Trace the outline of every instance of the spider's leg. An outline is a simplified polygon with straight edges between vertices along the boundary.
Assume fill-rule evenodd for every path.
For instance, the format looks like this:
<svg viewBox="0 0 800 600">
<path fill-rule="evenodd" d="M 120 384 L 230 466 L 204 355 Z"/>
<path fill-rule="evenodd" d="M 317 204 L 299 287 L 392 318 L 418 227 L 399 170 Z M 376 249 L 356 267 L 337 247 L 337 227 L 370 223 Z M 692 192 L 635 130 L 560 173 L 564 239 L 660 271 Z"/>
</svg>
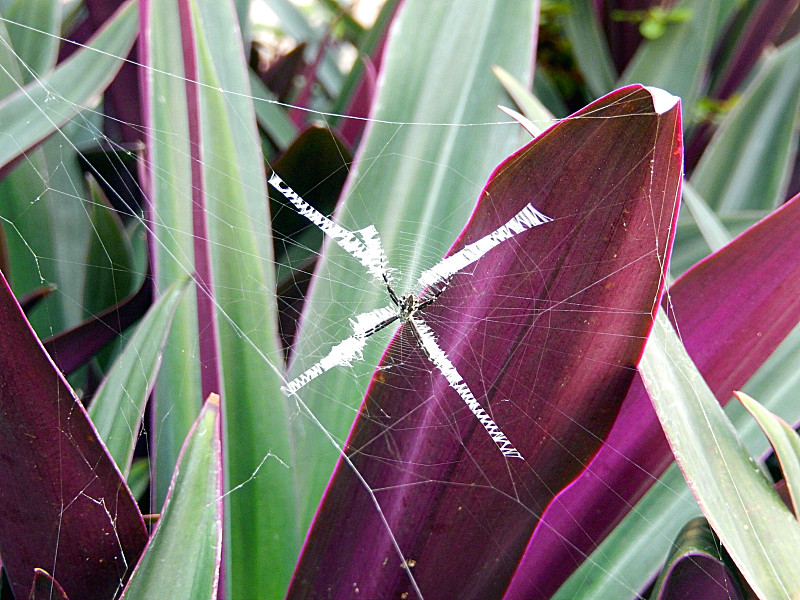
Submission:
<svg viewBox="0 0 800 600">
<path fill-rule="evenodd" d="M 480 405 L 464 380 L 437 342 L 433 332 L 426 323 L 417 317 L 411 317 L 408 321 L 412 332 L 427 357 L 445 377 L 450 385 L 459 395 L 490 436 L 504 456 L 511 458 L 519 458 L 524 460 L 522 456 L 492 419 Z"/>
<path fill-rule="evenodd" d="M 392 301 L 395 305 L 399 307 L 401 302 L 392 287 L 389 281 L 388 275 L 384 272 L 383 278 L 389 295 Z"/>
<path fill-rule="evenodd" d="M 442 284 L 434 293 L 434 294 L 421 301 L 417 306 L 416 310 L 421 310 L 433 303 L 438 299 L 445 290 L 449 283 L 450 279 L 449 277 L 444 280 Z"/>
<path fill-rule="evenodd" d="M 397 320 L 399 316 L 395 307 L 387 306 L 360 314 L 350 319 L 353 334 L 333 347 L 328 354 L 300 375 L 280 388 L 287 396 L 296 392 L 325 372 L 337 366 L 350 366 L 354 360 L 362 360 L 364 347 L 368 337 Z"/>
<path fill-rule="evenodd" d="M 536 210 L 531 204 L 527 204 L 518 214 L 496 230 L 441 261 L 433 267 L 423 272 L 418 281 L 418 285 L 423 288 L 443 282 L 469 265 L 475 262 L 492 249 L 504 241 L 522 232 L 542 224 L 552 221 L 552 219 Z"/>
<path fill-rule="evenodd" d="M 378 233 L 374 226 L 369 226 L 361 230 L 353 232 L 337 224 L 318 211 L 304 200 L 293 190 L 273 171 L 268 182 L 287 199 L 295 208 L 299 214 L 305 217 L 320 229 L 325 234 L 333 238 L 337 244 L 354 257 L 378 280 L 384 279 L 387 274 L 385 253 L 382 247 Z"/>
</svg>

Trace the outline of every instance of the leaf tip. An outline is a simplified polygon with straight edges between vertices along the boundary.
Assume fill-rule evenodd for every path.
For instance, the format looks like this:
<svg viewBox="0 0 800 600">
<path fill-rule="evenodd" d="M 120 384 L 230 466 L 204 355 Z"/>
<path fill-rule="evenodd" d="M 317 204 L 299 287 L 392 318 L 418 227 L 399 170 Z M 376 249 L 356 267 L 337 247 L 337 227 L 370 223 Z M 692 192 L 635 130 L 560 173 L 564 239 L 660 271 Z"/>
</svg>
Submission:
<svg viewBox="0 0 800 600">
<path fill-rule="evenodd" d="M 666 91 L 660 88 L 649 86 L 643 86 L 651 95 L 656 113 L 660 115 L 665 113 L 674 107 L 681 99 L 677 96 L 673 95 Z"/>
</svg>

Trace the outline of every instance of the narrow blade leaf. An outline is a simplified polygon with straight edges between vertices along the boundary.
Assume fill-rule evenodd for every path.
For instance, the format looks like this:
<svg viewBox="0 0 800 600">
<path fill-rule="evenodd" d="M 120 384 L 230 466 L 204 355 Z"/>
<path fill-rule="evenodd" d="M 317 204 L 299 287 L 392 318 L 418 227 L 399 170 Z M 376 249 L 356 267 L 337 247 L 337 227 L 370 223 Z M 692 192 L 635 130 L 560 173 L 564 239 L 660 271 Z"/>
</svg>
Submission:
<svg viewBox="0 0 800 600">
<path fill-rule="evenodd" d="M 174 283 L 148 311 L 94 396 L 88 413 L 109 453 L 124 476 L 128 475 L 147 399 L 153 387 L 174 312 L 187 286 L 188 281 Z"/>
<path fill-rule="evenodd" d="M 800 321 L 800 277 L 800 200 L 799 196 L 750 229 L 731 243 L 683 275 L 669 290 L 670 312 L 678 326 L 685 346 L 720 403 L 728 402 L 734 390 L 742 387 Z M 548 510 L 529 547 L 529 557 L 518 578 L 519 592 L 534 598 L 549 598 L 595 547 L 628 512 L 672 462 L 673 458 L 641 380 L 636 377 L 616 422 L 603 447 L 582 476 L 560 495 Z M 592 519 L 576 520 L 575 515 L 592 514 Z M 713 293 L 717 301 L 708 302 L 708 293 Z"/>
<path fill-rule="evenodd" d="M 128 53 L 137 35 L 137 2 L 132 0 L 122 6 L 101 31 L 91 40 L 89 45 L 77 52 L 58 67 L 51 75 L 36 81 L 6 98 L 0 104 L 0 124 L 4 133 L 0 140 L 0 165 L 5 165 L 40 142 L 66 123 L 98 97 L 111 81 L 123 63 L 123 57 Z"/>
<path fill-rule="evenodd" d="M 211 600 L 216 597 L 222 544 L 222 481 L 221 447 L 218 397 L 212 395 L 205 404 L 187 439 L 178 461 L 166 503 L 156 529 L 120 600 L 145 600 L 162 597 L 167 586 L 171 600 Z"/>
<path fill-rule="evenodd" d="M 797 597 L 800 593 L 800 574 L 796 567 L 796 550 L 800 545 L 800 526 L 740 442 L 718 402 L 690 358 L 666 316 L 659 313 L 642 359 L 639 370 L 679 465 L 701 508 L 732 558 L 757 595 L 764 598 Z"/>
<path fill-rule="evenodd" d="M 735 395 L 757 421 L 769 440 L 779 461 L 791 498 L 795 516 L 797 516 L 800 508 L 800 438 L 795 430 L 787 423 L 743 392 L 736 392 Z"/>
<path fill-rule="evenodd" d="M 704 518 L 696 518 L 688 522 L 681 531 L 674 543 L 663 572 L 651 596 L 655 600 L 677 600 L 689 598 L 702 598 L 706 600 L 744 600 L 745 597 L 737 582 L 738 577 L 735 569 L 725 561 L 719 541 Z"/>
</svg>

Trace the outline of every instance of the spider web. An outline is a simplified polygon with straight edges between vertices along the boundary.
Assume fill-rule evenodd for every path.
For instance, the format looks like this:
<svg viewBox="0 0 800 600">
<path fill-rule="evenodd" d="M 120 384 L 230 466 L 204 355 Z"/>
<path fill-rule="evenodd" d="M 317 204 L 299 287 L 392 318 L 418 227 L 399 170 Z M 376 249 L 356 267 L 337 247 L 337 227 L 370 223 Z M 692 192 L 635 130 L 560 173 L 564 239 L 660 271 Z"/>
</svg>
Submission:
<svg viewBox="0 0 800 600">
<path fill-rule="evenodd" d="M 424 149 L 409 148 L 405 141 L 412 132 L 426 130 L 433 136 L 454 136 L 468 128 L 496 128 L 512 134 L 509 152 L 525 142 L 516 124 L 499 120 L 480 122 L 443 122 L 439 123 L 377 122 L 371 124 L 386 131 L 384 147 L 375 155 L 359 157 L 361 170 L 352 177 L 345 191 L 346 201 L 335 220 L 352 230 L 374 227 L 387 249 L 389 267 L 398 275 L 394 283 L 399 296 L 414 291 L 413 283 L 441 260 L 466 221 L 489 173 L 465 168 L 454 157 L 429 157 Z M 88 107 L 43 146 L 42 154 L 28 153 L 14 176 L 34 183 L 27 211 L 1 216 L 13 259 L 28 262 L 31 267 L 19 286 L 24 291 L 55 283 L 58 302 L 48 300 L 31 317 L 41 338 L 53 335 L 91 315 L 84 297 L 85 270 L 99 266 L 87 261 L 85 248 L 93 237 L 108 260 L 98 268 L 110 269 L 112 279 L 131 276 L 114 267 L 115 248 L 107 247 L 93 227 L 91 209 L 110 210 L 87 197 L 81 175 L 73 158 L 90 158 L 84 149 L 91 143 L 118 151 L 118 155 L 107 155 L 109 172 L 126 178 L 128 171 L 122 161 L 134 155 L 102 132 L 102 119 L 113 121 L 100 105 Z M 323 251 L 286 238 L 282 243 L 324 259 L 314 271 L 314 300 L 304 311 L 300 329 L 312 328 L 299 339 L 285 383 L 295 374 L 323 359 L 330 348 L 350 335 L 350 318 L 386 301 L 386 290 L 350 256 L 327 247 Z M 301 389 L 291 417 L 294 425 L 315 435 L 322 429 L 328 445 L 328 458 L 341 456 L 346 439 L 334 426 L 315 416 L 324 412 L 329 419 L 351 422 L 355 418 L 364 389 L 393 333 L 387 329 L 373 334 L 363 360 L 341 368 L 339 375 L 322 374 L 307 395 L 315 400 L 307 403 Z M 438 216 L 408 214 L 386 216 L 392 205 L 378 204 L 364 184 L 369 171 L 390 168 L 403 161 L 417 177 L 435 180 L 444 171 L 458 183 L 452 188 L 440 184 L 429 192 L 431 196 L 447 195 L 453 199 Z M 76 243 L 62 237 L 50 248 L 43 240 L 30 237 L 31 223 L 48 211 L 57 211 Z M 419 348 L 407 332 L 396 339 L 401 349 L 382 370 L 423 369 L 432 377 L 442 375 L 419 361 Z M 117 198 L 111 211 L 125 216 L 131 240 L 142 259 L 144 232 L 154 233 L 136 210 L 130 210 L 131 198 Z M 309 468 L 289 456 L 267 456 L 264 461 L 275 458 L 297 472 Z M 451 326 L 446 313 L 431 316 L 430 327 L 445 330 Z M 667 549 L 674 536 L 653 525 L 652 535 Z M 264 369 L 283 369 L 280 356 L 264 357 Z M 260 475 L 257 469 L 248 480 L 235 482 L 228 494 L 234 494 Z M 676 502 L 693 512 L 695 504 L 676 489 Z M 594 312 L 614 309 L 606 307 L 572 305 L 568 310 Z M 129 289 L 147 275 L 140 259 Z M 400 553 L 399 557 L 413 583 L 412 562 Z M 330 115 L 318 111 L 319 124 L 330 129 Z M 620 587 L 635 597 L 639 591 L 620 579 Z M 87 385 L 86 373 L 81 373 L 72 383 Z M 133 198 L 144 192 L 130 181 Z M 462 279 L 452 285 L 468 288 L 474 284 Z M 387 230 L 373 224 L 387 221 L 395 224 Z M 330 301 L 321 305 L 319 299 L 327 290 Z M 408 171 L 399 177 L 410 186 Z M 450 414 L 447 419 L 457 420 L 469 417 Z M 351 169 L 343 156 L 340 169 Z M 442 435 L 452 435 L 452 429 L 442 428 Z M 286 206 L 271 217 L 278 220 Z M 72 277 L 82 266 L 84 276 Z M 333 406 L 336 410 L 322 409 L 321 404 Z M 447 415 L 449 403 L 439 408 Z M 117 122 L 121 125 L 140 127 L 133 123 Z M 422 402 L 438 403 L 433 397 Z M 485 390 L 475 389 L 478 398 Z"/>
</svg>

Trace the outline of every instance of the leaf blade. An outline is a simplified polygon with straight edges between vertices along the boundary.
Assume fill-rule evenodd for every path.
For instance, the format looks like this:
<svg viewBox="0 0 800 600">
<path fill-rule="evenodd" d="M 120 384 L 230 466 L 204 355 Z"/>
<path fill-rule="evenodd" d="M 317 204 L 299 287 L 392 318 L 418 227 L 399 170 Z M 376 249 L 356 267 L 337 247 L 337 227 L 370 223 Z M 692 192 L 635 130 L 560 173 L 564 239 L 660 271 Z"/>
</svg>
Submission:
<svg viewBox="0 0 800 600">
<path fill-rule="evenodd" d="M 800 527 L 741 444 L 718 403 L 686 352 L 666 317 L 659 313 L 640 365 L 641 374 L 677 460 L 704 513 L 753 590 L 761 597 L 789 597 L 800 593 L 800 574 L 795 569 L 792 549 L 800 545 Z"/>
<path fill-rule="evenodd" d="M 87 47 L 82 49 L 61 65 L 50 75 L 33 83 L 5 98 L 0 103 L 0 121 L 3 125 L 4 135 L 0 141 L 0 165 L 5 165 L 46 138 L 77 114 L 105 89 L 123 63 L 123 59 L 135 40 L 137 31 L 136 0 L 131 0 L 121 7 Z"/>
<path fill-rule="evenodd" d="M 169 580 L 170 596 L 176 600 L 216 599 L 222 543 L 222 471 L 218 397 L 211 396 L 206 402 L 182 449 L 164 509 L 154 532 L 121 597 L 128 600 L 146 599 L 162 596 L 165 582 Z"/>
<path fill-rule="evenodd" d="M 569 482 L 594 452 L 614 416 L 614 403 L 622 401 L 633 374 L 621 365 L 637 362 L 654 297 L 658 296 L 663 264 L 653 258 L 665 255 L 675 214 L 680 172 L 680 128 L 677 108 L 657 114 L 649 90 L 633 85 L 613 93 L 547 131 L 499 166 L 485 189 L 468 227 L 450 251 L 451 256 L 496 229 L 527 201 L 554 220 L 513 238 L 515 243 L 470 266 L 470 275 L 457 274 L 423 314 L 463 380 L 486 391 L 481 403 L 526 460 L 506 459 L 442 376 L 425 359 L 434 353 L 416 351 L 411 333 L 401 327 L 383 358 L 347 443 L 347 457 L 340 462 L 316 516 L 288 598 L 309 598 L 326 591 L 342 596 L 354 580 L 363 594 L 408 592 L 409 596 L 484 598 L 502 597 L 538 516 L 555 491 Z M 558 310 L 563 304 L 609 308 L 588 322 L 571 310 Z M 590 157 L 604 162 L 612 173 L 627 175 L 586 182 L 598 172 Z M 604 397 L 603 415 L 592 414 L 589 397 Z M 411 573 L 385 566 L 410 559 L 416 563 Z M 647 197 L 634 198 L 643 187 L 649 190 Z M 658 252 L 649 246 L 658 239 Z M 590 254 L 610 252 L 602 258 Z"/>
<path fill-rule="evenodd" d="M 73 597 L 107 599 L 117 592 L 128 565 L 137 559 L 148 537 L 140 513 L 117 469 L 99 441 L 82 405 L 43 349 L 17 304 L 4 278 L 0 284 L 0 329 L 5 339 L 14 342 L 0 344 L 0 409 L 3 415 L 0 430 L 0 445 L 6 458 L 0 462 L 0 471 L 5 482 L 0 500 L 4 513 L 14 516 L 0 521 L 0 546 L 4 566 L 17 596 L 24 597 L 31 591 L 36 566 L 49 565 L 67 594 Z"/>
</svg>

